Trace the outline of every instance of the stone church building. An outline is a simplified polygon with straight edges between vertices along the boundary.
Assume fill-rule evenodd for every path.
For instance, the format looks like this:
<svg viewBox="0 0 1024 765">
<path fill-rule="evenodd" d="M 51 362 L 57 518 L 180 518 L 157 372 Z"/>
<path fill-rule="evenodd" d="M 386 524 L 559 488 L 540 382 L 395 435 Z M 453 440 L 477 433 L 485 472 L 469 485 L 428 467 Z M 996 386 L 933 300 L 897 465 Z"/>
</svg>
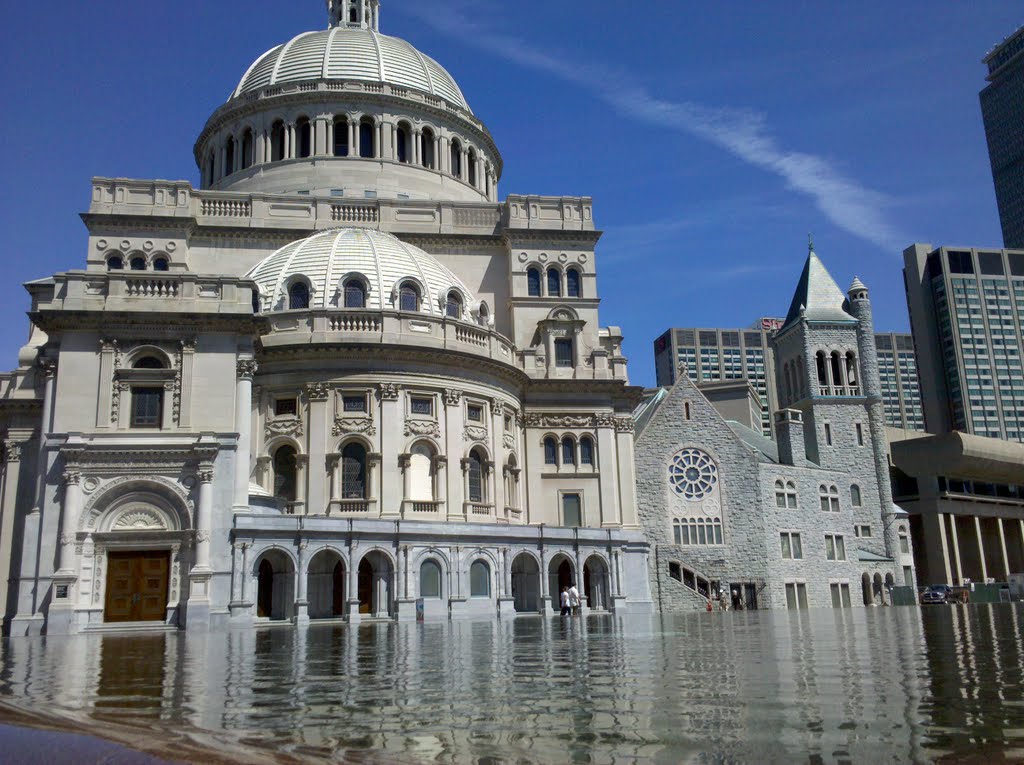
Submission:
<svg viewBox="0 0 1024 765">
<path fill-rule="evenodd" d="M 633 413 L 641 391 L 629 385 L 619 328 L 600 325 L 594 210 L 589 197 L 498 196 L 503 161 L 493 138 L 444 67 L 402 40 L 379 33 L 380 0 L 328 0 L 329 28 L 299 35 L 257 58 L 199 133 L 193 152 L 202 182 L 94 178 L 87 213 L 84 258 L 63 272 L 29 283 L 31 330 L 13 372 L 0 376 L 0 419 L 4 458 L 0 504 L 0 600 L 9 634 L 62 634 L 135 625 L 194 629 L 285 620 L 491 616 L 552 611 L 561 586 L 577 581 L 590 611 L 649 612 L 648 553 L 635 498 Z"/>
<path fill-rule="evenodd" d="M 773 339 L 779 400 L 784 408 L 775 413 L 776 442 L 762 435 L 758 394 L 746 380 L 701 390 L 683 373 L 673 388 L 650 391 L 637 412 L 636 461 L 639 513 L 652 549 L 650 557 L 651 585 L 656 606 L 663 610 L 702 608 L 721 597 L 730 607 L 771 608 L 845 607 L 890 604 L 890 587 L 915 584 L 908 518 L 892 501 L 880 384 L 868 290 L 857 278 L 844 296 L 812 248 L 784 323 Z"/>
</svg>

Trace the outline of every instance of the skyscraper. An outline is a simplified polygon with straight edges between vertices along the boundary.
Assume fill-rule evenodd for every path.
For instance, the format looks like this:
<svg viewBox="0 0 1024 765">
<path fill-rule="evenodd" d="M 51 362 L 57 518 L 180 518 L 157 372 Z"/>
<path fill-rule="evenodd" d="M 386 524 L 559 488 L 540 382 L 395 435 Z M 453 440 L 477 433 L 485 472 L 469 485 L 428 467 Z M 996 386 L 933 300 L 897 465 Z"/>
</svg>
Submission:
<svg viewBox="0 0 1024 765">
<path fill-rule="evenodd" d="M 1024 27 L 1021 27 L 990 52 L 983 60 L 988 69 L 987 79 L 989 83 L 981 92 L 980 99 L 1004 242 L 1006 248 L 1024 248 Z"/>
</svg>

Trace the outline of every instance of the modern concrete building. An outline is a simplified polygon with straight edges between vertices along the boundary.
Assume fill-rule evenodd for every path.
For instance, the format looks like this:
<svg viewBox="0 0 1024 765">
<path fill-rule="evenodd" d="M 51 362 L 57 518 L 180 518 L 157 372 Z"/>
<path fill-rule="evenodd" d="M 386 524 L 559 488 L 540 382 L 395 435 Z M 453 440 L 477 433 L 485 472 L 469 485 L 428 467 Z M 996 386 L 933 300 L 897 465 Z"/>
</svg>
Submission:
<svg viewBox="0 0 1024 765">
<path fill-rule="evenodd" d="M 988 85 L 979 93 L 1004 243 L 1006 248 L 1024 248 L 1024 27 L 1021 27 L 997 46 L 983 59 L 988 71 L 987 75 Z"/>
<path fill-rule="evenodd" d="M 918 580 L 923 584 L 1006 581 L 1009 574 L 1024 572 L 1024 444 L 955 432 L 933 435 L 890 430 L 889 435 L 895 500 L 908 515 Z"/>
<path fill-rule="evenodd" d="M 992 438 L 1024 441 L 1024 370 L 1021 355 L 1024 337 L 1024 251 L 966 248 L 934 247 L 929 244 L 915 244 L 904 251 L 904 279 L 919 372 L 927 431 L 938 435 L 953 430 Z"/>
<path fill-rule="evenodd" d="M 667 330 L 654 343 L 657 386 L 675 385 L 682 368 L 688 369 L 690 378 L 702 387 L 719 381 L 748 380 L 757 392 L 761 407 L 761 430 L 767 437 L 772 435 L 772 416 L 779 408 L 771 338 L 783 323 L 782 319 L 762 318 L 751 327 L 744 329 L 676 328 Z M 888 426 L 914 430 L 924 430 L 923 410 L 912 338 L 910 334 L 878 333 L 876 339 L 886 422 Z"/>
<path fill-rule="evenodd" d="M 845 296 L 812 250 L 784 322 L 771 339 L 779 411 L 775 415 L 775 441 L 764 436 L 757 424 L 739 421 L 755 394 L 748 383 L 713 383 L 708 390 L 682 374 L 672 387 L 649 391 L 637 414 L 636 448 L 639 514 L 651 544 L 650 571 L 654 600 L 664 610 L 701 608 L 718 592 L 745 608 L 843 607 L 888 603 L 890 586 L 915 584 L 907 518 L 892 502 L 886 447 L 884 407 L 868 289 L 856 278 Z"/>
<path fill-rule="evenodd" d="M 29 283 L 31 333 L 13 372 L 0 377 L 0 425 L 4 446 L 0 541 L 5 625 L 11 634 L 56 634 L 125 626 L 200 629 L 280 620 L 415 618 L 419 600 L 427 618 L 550 612 L 562 585 L 578 581 L 588 608 L 621 612 L 650 610 L 646 543 L 636 511 L 632 414 L 642 391 L 629 385 L 619 329 L 600 326 L 593 200 L 583 197 L 497 196 L 503 161 L 492 137 L 447 71 L 407 42 L 379 33 L 379 0 L 328 0 L 329 28 L 300 35 L 257 58 L 199 134 L 193 151 L 202 182 L 99 178 L 92 180 L 84 257 L 77 268 Z"/>
</svg>

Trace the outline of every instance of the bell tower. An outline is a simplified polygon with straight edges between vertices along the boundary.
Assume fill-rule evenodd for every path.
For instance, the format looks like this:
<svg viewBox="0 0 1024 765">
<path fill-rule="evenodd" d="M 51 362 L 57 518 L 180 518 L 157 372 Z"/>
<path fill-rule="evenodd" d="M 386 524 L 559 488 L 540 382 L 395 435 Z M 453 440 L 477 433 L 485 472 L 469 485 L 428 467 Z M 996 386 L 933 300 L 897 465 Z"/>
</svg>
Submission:
<svg viewBox="0 0 1024 765">
<path fill-rule="evenodd" d="M 327 0 L 330 27 L 359 28 L 379 31 L 379 14 L 380 0 Z"/>
</svg>

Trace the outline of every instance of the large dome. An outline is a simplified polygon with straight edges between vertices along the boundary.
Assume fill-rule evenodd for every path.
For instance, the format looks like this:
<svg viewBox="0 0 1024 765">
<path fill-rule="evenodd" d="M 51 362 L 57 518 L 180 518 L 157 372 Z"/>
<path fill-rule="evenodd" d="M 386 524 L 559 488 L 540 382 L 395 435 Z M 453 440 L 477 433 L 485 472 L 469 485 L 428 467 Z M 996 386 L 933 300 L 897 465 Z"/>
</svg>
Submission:
<svg viewBox="0 0 1024 765">
<path fill-rule="evenodd" d="M 447 296 L 454 290 L 460 294 L 463 317 L 476 309 L 473 297 L 461 280 L 429 254 L 390 235 L 376 230 L 346 228 L 323 231 L 287 245 L 268 257 L 246 275 L 259 284 L 262 311 L 287 310 L 289 287 L 298 279 L 309 285 L 309 308 L 332 309 L 342 307 L 343 284 L 355 276 L 367 287 L 366 309 L 398 309 L 398 287 L 407 282 L 414 284 L 422 297 L 420 312 L 443 316 Z"/>
<path fill-rule="evenodd" d="M 331 29 L 304 33 L 262 55 L 248 70 L 233 93 L 232 98 L 279 84 L 323 80 L 381 82 L 417 90 L 445 100 L 455 106 L 471 112 L 462 92 L 450 74 L 438 63 L 401 39 L 381 34 L 373 29 L 336 27 Z"/>
</svg>

